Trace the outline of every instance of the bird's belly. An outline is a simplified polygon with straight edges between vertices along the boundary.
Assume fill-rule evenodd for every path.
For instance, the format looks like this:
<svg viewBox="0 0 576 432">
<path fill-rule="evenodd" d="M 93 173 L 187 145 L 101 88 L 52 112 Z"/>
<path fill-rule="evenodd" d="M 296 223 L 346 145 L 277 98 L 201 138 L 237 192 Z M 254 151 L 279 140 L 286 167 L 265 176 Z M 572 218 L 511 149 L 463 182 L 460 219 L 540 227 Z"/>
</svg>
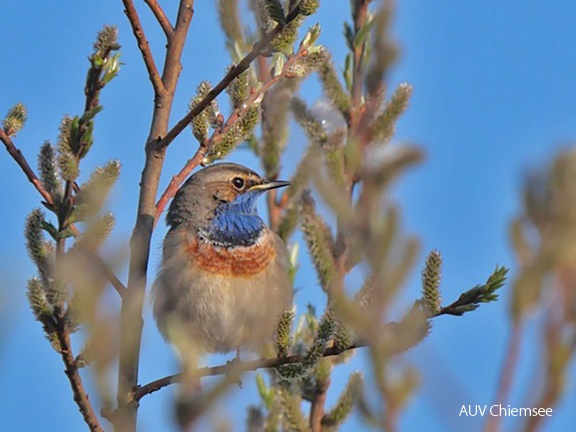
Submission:
<svg viewBox="0 0 576 432">
<path fill-rule="evenodd" d="M 221 352 L 227 352 L 239 349 L 257 350 L 273 335 L 278 318 L 282 311 L 289 308 L 279 291 L 266 284 L 266 275 L 257 275 L 251 280 L 210 275 L 203 275 L 191 286 L 186 296 L 181 300 L 181 316 L 188 316 L 187 321 L 193 328 L 206 351 Z"/>
<path fill-rule="evenodd" d="M 171 241 L 179 242 L 182 247 L 170 249 L 175 252 L 166 257 L 155 288 L 154 312 L 162 331 L 168 339 L 172 339 L 170 326 L 174 323 L 178 328 L 176 333 L 184 336 L 188 334 L 201 351 L 214 352 L 227 352 L 239 349 L 257 351 L 272 336 L 281 313 L 292 307 L 292 288 L 287 276 L 287 262 L 284 255 L 277 254 L 271 238 L 263 238 L 252 247 L 220 249 L 186 236 L 174 236 Z"/>
</svg>

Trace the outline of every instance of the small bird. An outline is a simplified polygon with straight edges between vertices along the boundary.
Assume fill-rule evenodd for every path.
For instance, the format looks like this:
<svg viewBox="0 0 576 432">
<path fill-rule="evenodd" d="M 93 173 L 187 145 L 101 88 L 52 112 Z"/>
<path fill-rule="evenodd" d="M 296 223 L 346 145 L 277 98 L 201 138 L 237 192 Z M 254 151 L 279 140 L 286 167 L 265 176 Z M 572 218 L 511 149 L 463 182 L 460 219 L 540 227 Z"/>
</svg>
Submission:
<svg viewBox="0 0 576 432">
<path fill-rule="evenodd" d="M 264 222 L 257 214 L 256 201 L 265 191 L 290 185 L 284 181 L 268 181 L 246 167 L 231 163 L 222 163 L 209 166 L 193 174 L 177 192 L 169 208 L 167 222 L 170 228 L 164 241 L 161 265 L 153 290 L 153 311 L 161 333 L 178 348 L 178 338 L 185 338 L 187 344 L 193 344 L 199 353 L 224 353 L 243 350 L 257 352 L 272 336 L 281 313 L 292 308 L 293 290 L 288 274 L 289 261 L 284 243 Z"/>
</svg>

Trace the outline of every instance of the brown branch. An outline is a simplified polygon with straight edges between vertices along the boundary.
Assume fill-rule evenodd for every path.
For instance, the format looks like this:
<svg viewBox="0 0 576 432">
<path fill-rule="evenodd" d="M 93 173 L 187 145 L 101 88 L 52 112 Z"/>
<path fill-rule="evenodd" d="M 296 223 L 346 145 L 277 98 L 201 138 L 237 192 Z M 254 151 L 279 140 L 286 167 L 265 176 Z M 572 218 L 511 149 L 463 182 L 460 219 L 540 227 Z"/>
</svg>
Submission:
<svg viewBox="0 0 576 432">
<path fill-rule="evenodd" d="M 56 331 L 60 348 L 60 353 L 65 366 L 65 373 L 69 380 L 73 394 L 73 397 L 84 420 L 91 432 L 103 432 L 104 430 L 100 424 L 90 402 L 89 397 L 83 385 L 71 346 L 70 336 L 64 322 L 65 318 L 58 318 L 58 329 Z"/>
<path fill-rule="evenodd" d="M 132 27 L 134 35 L 137 41 L 139 49 L 141 53 L 152 84 L 155 92 L 157 94 L 165 92 L 166 90 L 160 76 L 157 68 L 148 42 L 145 35 L 137 12 L 132 0 L 122 0 L 125 8 L 125 12 Z"/>
<path fill-rule="evenodd" d="M 131 399 L 131 395 L 138 382 L 140 350 L 143 324 L 142 312 L 145 295 L 150 246 L 155 216 L 155 203 L 161 173 L 165 157 L 165 148 L 158 146 L 159 137 L 164 136 L 168 128 L 175 90 L 181 68 L 180 61 L 189 27 L 194 14 L 194 0 L 181 0 L 179 6 L 173 37 L 168 41 L 162 78 L 152 74 L 151 79 L 155 95 L 153 113 L 150 132 L 145 145 L 146 158 L 141 180 L 137 216 L 130 243 L 130 257 L 128 287 L 122 301 L 120 324 L 120 345 L 117 402 L 118 407 L 114 425 L 116 430 L 126 432 L 136 432 L 137 406 Z M 131 0 L 123 0 L 124 4 L 132 7 L 127 15 L 134 29 L 134 34 L 139 45 L 145 40 L 140 31 L 140 22 Z M 146 67 L 150 70 L 152 64 L 148 49 L 143 51 L 143 56 Z"/>
<path fill-rule="evenodd" d="M 281 358 L 261 359 L 250 361 L 236 361 L 219 366 L 200 368 L 195 375 L 200 378 L 210 376 L 226 375 L 231 370 L 242 372 L 252 371 L 260 369 L 272 369 L 287 364 L 303 362 L 305 356 L 300 354 L 296 354 L 290 356 Z M 182 378 L 182 374 L 176 374 L 161 378 L 139 387 L 133 392 L 132 397 L 136 403 L 143 397 L 159 390 L 169 385 L 180 382 Z M 323 352 L 323 357 L 335 356 L 347 351 L 363 347 L 366 345 L 359 342 L 344 350 L 338 348 L 334 346 L 328 348 Z"/>
<path fill-rule="evenodd" d="M 238 64 L 231 68 L 228 72 L 217 85 L 168 132 L 158 143 L 159 150 L 168 147 L 173 140 L 188 126 L 194 117 L 200 113 L 237 77 L 249 67 L 253 60 L 255 60 L 260 54 L 264 52 L 268 45 L 283 29 L 284 25 L 278 24 L 275 28 L 264 34 L 260 40 L 254 44 L 253 48 Z M 299 16 L 299 7 L 297 6 L 286 16 L 286 25 Z"/>
<path fill-rule="evenodd" d="M 45 188 L 40 180 L 36 175 L 19 149 L 17 149 L 9 135 L 0 127 L 0 139 L 4 144 L 8 152 L 21 168 L 26 176 L 47 203 L 52 204 L 53 202 L 52 198 Z"/>
<path fill-rule="evenodd" d="M 161 6 L 160 6 L 156 0 L 144 0 L 151 10 L 158 22 L 162 28 L 168 40 L 172 38 L 174 34 L 174 29 Z"/>
</svg>

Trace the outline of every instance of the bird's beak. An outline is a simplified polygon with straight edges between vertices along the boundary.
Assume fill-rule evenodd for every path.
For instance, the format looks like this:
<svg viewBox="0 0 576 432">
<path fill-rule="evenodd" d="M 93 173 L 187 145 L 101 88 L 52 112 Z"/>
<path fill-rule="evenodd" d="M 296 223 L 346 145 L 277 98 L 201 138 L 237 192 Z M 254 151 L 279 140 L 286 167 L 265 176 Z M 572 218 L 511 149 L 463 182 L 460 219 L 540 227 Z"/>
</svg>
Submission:
<svg viewBox="0 0 576 432">
<path fill-rule="evenodd" d="M 252 186 L 249 190 L 250 191 L 257 191 L 255 190 L 265 191 L 269 190 L 283 187 L 291 185 L 290 184 L 290 182 L 286 181 L 266 181 L 266 182 Z"/>
</svg>

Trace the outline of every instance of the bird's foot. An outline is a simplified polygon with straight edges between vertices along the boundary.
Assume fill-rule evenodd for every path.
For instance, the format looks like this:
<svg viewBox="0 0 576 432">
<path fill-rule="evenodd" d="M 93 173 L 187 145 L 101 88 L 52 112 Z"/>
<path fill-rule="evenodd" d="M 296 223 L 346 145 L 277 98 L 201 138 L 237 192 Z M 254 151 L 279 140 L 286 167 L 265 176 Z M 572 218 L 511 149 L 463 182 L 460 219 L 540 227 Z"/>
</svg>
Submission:
<svg viewBox="0 0 576 432">
<path fill-rule="evenodd" d="M 240 357 L 240 351 L 238 348 L 236 351 L 236 357 L 226 362 L 226 366 L 229 371 L 232 371 L 237 368 L 241 365 L 242 361 Z M 239 376 L 235 382 L 241 389 L 243 388 L 243 384 L 240 377 Z M 230 376 L 230 372 L 226 374 Z"/>
</svg>

